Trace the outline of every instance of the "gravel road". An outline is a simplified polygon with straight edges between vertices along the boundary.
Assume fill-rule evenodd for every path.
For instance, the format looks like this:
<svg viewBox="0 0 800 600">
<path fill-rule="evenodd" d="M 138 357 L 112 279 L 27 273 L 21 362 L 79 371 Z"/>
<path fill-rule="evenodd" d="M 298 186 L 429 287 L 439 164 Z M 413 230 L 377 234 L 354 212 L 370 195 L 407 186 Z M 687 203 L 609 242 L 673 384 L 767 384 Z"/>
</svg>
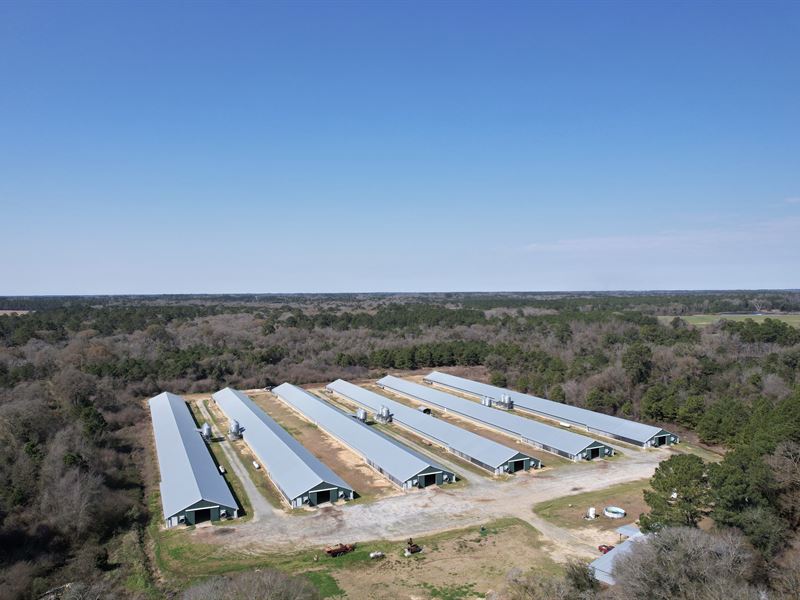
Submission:
<svg viewBox="0 0 800 600">
<path fill-rule="evenodd" d="M 253 513 L 251 524 L 266 520 L 274 521 L 279 518 L 281 511 L 275 510 L 258 490 L 250 477 L 239 456 L 229 441 L 226 439 L 218 443 L 226 456 L 235 474 L 242 483 L 245 491 L 249 499 Z M 200 410 L 207 422 L 211 423 L 215 421 L 211 417 L 207 408 L 202 402 L 197 402 L 196 405 Z M 220 433 L 225 434 L 224 430 Z"/>
<path fill-rule="evenodd" d="M 467 485 L 451 489 L 447 486 L 413 490 L 365 504 L 344 504 L 311 510 L 307 515 L 291 515 L 275 510 L 263 500 L 244 470 L 234 469 L 242 480 L 255 508 L 255 518 L 251 521 L 212 530 L 235 529 L 237 535 L 225 535 L 225 543 L 229 549 L 253 552 L 283 550 L 313 547 L 340 542 L 360 542 L 380 539 L 397 540 L 477 525 L 500 517 L 517 517 L 536 527 L 561 555 L 596 555 L 596 548 L 589 541 L 579 538 L 570 530 L 557 527 L 534 514 L 531 507 L 536 503 L 581 492 L 594 491 L 618 484 L 650 477 L 660 461 L 670 456 L 671 450 L 628 450 L 624 456 L 608 461 L 597 461 L 572 464 L 557 469 L 519 473 L 505 481 L 495 481 L 469 472 Z M 241 466 L 237 457 L 226 447 L 226 453 L 233 464 Z M 458 472 L 457 465 L 445 464 Z"/>
</svg>

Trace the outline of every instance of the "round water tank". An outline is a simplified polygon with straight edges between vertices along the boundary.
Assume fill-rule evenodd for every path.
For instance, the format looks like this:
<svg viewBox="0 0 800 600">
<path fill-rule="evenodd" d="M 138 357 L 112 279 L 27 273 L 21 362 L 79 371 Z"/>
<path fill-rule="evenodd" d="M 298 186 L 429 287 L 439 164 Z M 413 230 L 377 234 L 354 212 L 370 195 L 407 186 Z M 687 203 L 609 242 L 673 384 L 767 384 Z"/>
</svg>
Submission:
<svg viewBox="0 0 800 600">
<path fill-rule="evenodd" d="M 606 517 L 614 519 L 618 519 L 622 518 L 626 516 L 626 511 L 620 507 L 612 506 L 607 506 L 603 512 Z"/>
</svg>

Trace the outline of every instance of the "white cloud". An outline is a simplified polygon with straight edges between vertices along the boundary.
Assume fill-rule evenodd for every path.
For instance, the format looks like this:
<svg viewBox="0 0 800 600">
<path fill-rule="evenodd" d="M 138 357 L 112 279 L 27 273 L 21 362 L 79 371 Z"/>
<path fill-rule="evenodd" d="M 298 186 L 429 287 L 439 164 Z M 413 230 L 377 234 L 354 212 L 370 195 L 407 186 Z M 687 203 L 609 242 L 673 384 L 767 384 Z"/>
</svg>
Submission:
<svg viewBox="0 0 800 600">
<path fill-rule="evenodd" d="M 564 238 L 552 241 L 533 242 L 524 248 L 529 252 L 541 255 L 583 256 L 590 260 L 609 255 L 636 253 L 685 255 L 695 253 L 699 255 L 716 254 L 738 254 L 742 252 L 759 252 L 766 248 L 797 249 L 800 245 L 800 216 L 749 223 L 745 222 L 733 225 L 682 230 L 665 230 L 648 233 L 637 233 Z"/>
</svg>

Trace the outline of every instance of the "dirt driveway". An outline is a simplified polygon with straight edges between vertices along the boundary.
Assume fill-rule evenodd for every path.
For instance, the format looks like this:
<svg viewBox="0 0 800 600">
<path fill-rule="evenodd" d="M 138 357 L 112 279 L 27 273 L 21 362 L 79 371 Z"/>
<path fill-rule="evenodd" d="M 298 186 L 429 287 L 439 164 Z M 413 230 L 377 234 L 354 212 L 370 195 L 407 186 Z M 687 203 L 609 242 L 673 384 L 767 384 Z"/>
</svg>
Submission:
<svg viewBox="0 0 800 600">
<path fill-rule="evenodd" d="M 672 455 L 663 449 L 631 452 L 615 460 L 578 463 L 548 472 L 520 472 L 505 482 L 476 477 L 470 478 L 468 485 L 450 490 L 445 486 L 414 490 L 368 503 L 325 507 L 303 516 L 289 516 L 276 511 L 267 519 L 224 527 L 215 527 L 190 533 L 201 541 L 209 541 L 224 530 L 234 529 L 237 535 L 225 535 L 225 544 L 228 549 L 249 552 L 271 552 L 324 545 L 342 541 L 357 542 L 382 539 L 396 540 L 477 525 L 500 517 L 517 517 L 536 527 L 553 546 L 554 559 L 562 559 L 571 556 L 596 557 L 595 547 L 572 531 L 549 523 L 533 513 L 532 506 L 536 503 L 581 492 L 598 490 L 617 484 L 650 477 L 660 461 Z"/>
</svg>

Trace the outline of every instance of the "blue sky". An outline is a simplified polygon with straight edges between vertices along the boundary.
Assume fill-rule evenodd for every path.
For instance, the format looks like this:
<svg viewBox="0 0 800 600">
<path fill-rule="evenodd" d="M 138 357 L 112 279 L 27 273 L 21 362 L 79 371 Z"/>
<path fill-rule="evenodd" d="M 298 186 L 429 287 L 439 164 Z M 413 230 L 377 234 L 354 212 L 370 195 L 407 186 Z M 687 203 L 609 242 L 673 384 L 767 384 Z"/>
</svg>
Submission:
<svg viewBox="0 0 800 600">
<path fill-rule="evenodd" d="M 800 2 L 784 2 L 336 3 L 1 2 L 0 13 L 0 294 L 494 290 L 800 288 Z"/>
</svg>

